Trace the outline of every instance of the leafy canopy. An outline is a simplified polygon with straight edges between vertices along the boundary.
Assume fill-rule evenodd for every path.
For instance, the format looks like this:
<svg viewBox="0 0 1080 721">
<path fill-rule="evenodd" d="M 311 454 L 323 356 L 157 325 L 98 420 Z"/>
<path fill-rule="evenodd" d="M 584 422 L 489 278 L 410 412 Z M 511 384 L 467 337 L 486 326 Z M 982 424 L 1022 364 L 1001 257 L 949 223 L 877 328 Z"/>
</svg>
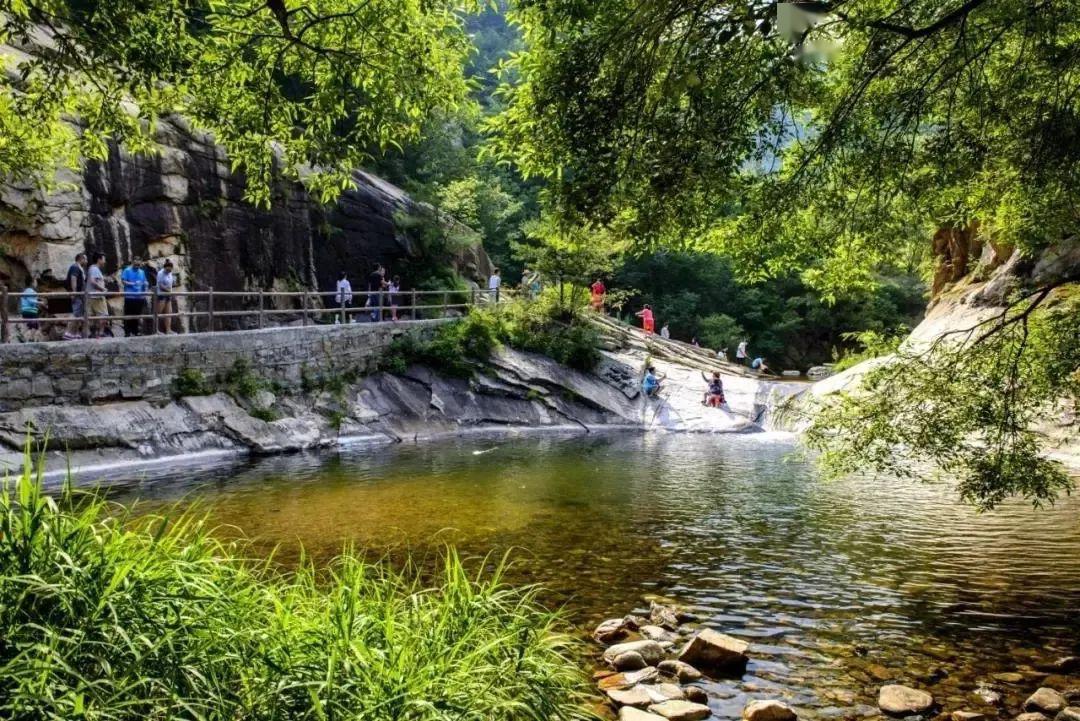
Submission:
<svg viewBox="0 0 1080 721">
<path fill-rule="evenodd" d="M 271 201 L 271 183 L 278 174 L 304 180 L 313 191 L 328 199 L 348 185 L 351 172 L 382 151 L 415 137 L 432 109 L 454 109 L 466 98 L 467 86 L 462 67 L 473 46 L 464 31 L 460 12 L 474 6 L 467 0 L 27 0 L 0 0 L 0 41 L 19 49 L 6 55 L 0 95 L 0 174 L 26 178 L 48 177 L 57 164 L 75 165 L 79 157 L 104 158 L 110 141 L 122 143 L 131 151 L 151 151 L 156 123 L 165 116 L 180 115 L 224 145 L 232 166 L 246 173 L 248 198 L 261 204 Z"/>
</svg>

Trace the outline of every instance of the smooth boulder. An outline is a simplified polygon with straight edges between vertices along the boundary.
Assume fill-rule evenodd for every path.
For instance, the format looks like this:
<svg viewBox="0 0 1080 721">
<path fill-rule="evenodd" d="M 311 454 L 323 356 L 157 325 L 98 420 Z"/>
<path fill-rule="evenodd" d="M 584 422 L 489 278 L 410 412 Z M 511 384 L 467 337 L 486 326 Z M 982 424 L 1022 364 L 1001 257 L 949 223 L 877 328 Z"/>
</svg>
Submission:
<svg viewBox="0 0 1080 721">
<path fill-rule="evenodd" d="M 698 686 L 686 686 L 684 690 L 687 700 L 696 703 L 707 705 L 709 697 L 705 689 Z"/>
<path fill-rule="evenodd" d="M 1050 721 L 1050 717 L 1038 712 L 1025 712 L 1027 713 L 1022 713 L 1015 717 L 1015 721 Z"/>
<path fill-rule="evenodd" d="M 599 624 L 593 632 L 592 636 L 597 642 L 605 645 L 609 645 L 617 642 L 625 638 L 629 632 L 625 619 L 620 618 L 618 619 L 608 619 Z"/>
<path fill-rule="evenodd" d="M 796 721 L 797 715 L 791 707 L 779 701 L 773 700 L 756 700 L 748 703 L 742 711 L 742 718 L 746 721 Z"/>
<path fill-rule="evenodd" d="M 931 694 L 920 690 L 896 684 L 882 686 L 879 692 L 878 704 L 880 709 L 890 715 L 901 717 L 924 714 L 934 706 L 934 700 Z"/>
<path fill-rule="evenodd" d="M 678 660 L 705 671 L 719 671 L 740 670 L 745 668 L 748 658 L 746 654 L 749 644 L 739 639 L 723 634 L 711 629 L 703 629 L 688 641 L 678 656 Z"/>
<path fill-rule="evenodd" d="M 711 712 L 708 706 L 683 700 L 672 700 L 647 707 L 649 711 L 671 721 L 698 721 L 709 717 Z"/>
<path fill-rule="evenodd" d="M 645 690 L 644 686 L 639 685 L 628 689 L 607 689 L 606 694 L 611 701 L 618 706 L 629 706 L 643 709 L 653 703 L 653 699 Z"/>
<path fill-rule="evenodd" d="M 622 707 L 619 711 L 618 721 L 664 721 L 663 717 L 631 707 Z"/>
<path fill-rule="evenodd" d="M 687 683 L 699 680 L 702 676 L 701 672 L 689 664 L 676 660 L 664 660 L 658 665 L 658 669 L 661 673 L 675 678 L 681 683 Z"/>
<path fill-rule="evenodd" d="M 634 671 L 648 667 L 648 663 L 644 659 L 641 654 L 636 651 L 629 651 L 616 656 L 612 661 L 612 666 L 618 671 Z"/>
<path fill-rule="evenodd" d="M 603 658 L 609 664 L 613 664 L 615 658 L 627 652 L 635 652 L 641 655 L 648 665 L 653 666 L 659 663 L 664 658 L 664 650 L 657 641 L 647 640 L 641 640 L 622 643 L 611 646 L 604 651 Z"/>
<path fill-rule="evenodd" d="M 677 613 L 673 608 L 653 602 L 650 607 L 650 620 L 652 624 L 673 631 L 678 627 L 680 622 Z"/>
<path fill-rule="evenodd" d="M 1024 702 L 1023 709 L 1026 712 L 1039 712 L 1052 717 L 1068 706 L 1063 695 L 1055 690 L 1048 687 L 1041 687 L 1035 692 Z"/>
<path fill-rule="evenodd" d="M 979 712 L 960 710 L 952 712 L 950 716 L 951 721 L 986 721 L 986 715 Z"/>
<path fill-rule="evenodd" d="M 659 673 L 655 667 L 647 667 L 637 671 L 622 673 L 618 673 L 600 680 L 598 686 L 601 690 L 606 691 L 610 689 L 627 689 L 640 684 L 645 684 L 654 683 L 659 680 Z"/>
<path fill-rule="evenodd" d="M 1055 721 L 1080 721 L 1080 707 L 1069 706 L 1060 711 L 1055 718 Z"/>
</svg>

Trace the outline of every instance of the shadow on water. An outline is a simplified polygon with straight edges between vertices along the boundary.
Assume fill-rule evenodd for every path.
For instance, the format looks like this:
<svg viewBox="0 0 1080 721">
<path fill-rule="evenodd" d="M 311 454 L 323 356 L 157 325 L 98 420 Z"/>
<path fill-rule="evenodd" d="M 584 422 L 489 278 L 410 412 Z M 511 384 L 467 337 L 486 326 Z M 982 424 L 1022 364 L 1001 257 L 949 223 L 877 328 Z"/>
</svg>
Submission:
<svg viewBox="0 0 1080 721">
<path fill-rule="evenodd" d="M 752 641 L 752 663 L 743 679 L 710 684 L 716 714 L 737 717 L 747 696 L 785 698 L 817 718 L 873 714 L 872 702 L 884 679 L 915 683 L 956 708 L 979 708 L 971 692 L 988 675 L 1076 651 L 1080 635 L 1080 506 L 1075 498 L 1038 512 L 1019 502 L 982 516 L 957 503 L 949 487 L 888 479 L 853 478 L 831 483 L 820 482 L 811 466 L 787 458 L 792 446 L 770 434 L 727 436 L 654 434 L 623 437 L 545 437 L 500 441 L 468 439 L 446 444 L 371 448 L 216 465 L 136 479 L 115 493 L 116 499 L 149 508 L 181 499 L 197 499 L 218 523 L 234 525 L 267 549 L 279 544 L 285 561 L 295 558 L 301 545 L 317 560 L 330 559 L 348 542 L 397 559 L 407 550 L 434 559 L 441 544 L 450 543 L 475 556 L 515 549 L 511 580 L 543 583 L 584 629 L 605 617 L 645 607 L 644 594 L 661 594 L 696 607 L 707 624 Z"/>
</svg>

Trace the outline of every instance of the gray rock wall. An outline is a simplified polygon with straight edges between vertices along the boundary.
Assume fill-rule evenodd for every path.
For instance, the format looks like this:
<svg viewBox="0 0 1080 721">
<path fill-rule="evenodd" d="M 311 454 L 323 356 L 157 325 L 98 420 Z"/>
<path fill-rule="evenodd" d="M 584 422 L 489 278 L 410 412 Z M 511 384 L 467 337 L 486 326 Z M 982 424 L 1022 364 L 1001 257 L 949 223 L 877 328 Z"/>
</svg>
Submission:
<svg viewBox="0 0 1080 721">
<path fill-rule="evenodd" d="M 360 374 L 372 371 L 393 341 L 406 334 L 428 335 L 445 320 L 430 320 L 385 324 L 357 324 L 275 328 L 238 333 L 228 332 L 75 341 L 0 346 L 0 412 L 56 404 L 84 404 L 139 399 L 164 401 L 172 397 L 174 380 L 186 369 L 196 370 L 208 379 L 228 372 L 240 360 L 245 362 L 260 379 L 297 387 L 304 371 L 314 376 L 350 372 Z"/>
</svg>

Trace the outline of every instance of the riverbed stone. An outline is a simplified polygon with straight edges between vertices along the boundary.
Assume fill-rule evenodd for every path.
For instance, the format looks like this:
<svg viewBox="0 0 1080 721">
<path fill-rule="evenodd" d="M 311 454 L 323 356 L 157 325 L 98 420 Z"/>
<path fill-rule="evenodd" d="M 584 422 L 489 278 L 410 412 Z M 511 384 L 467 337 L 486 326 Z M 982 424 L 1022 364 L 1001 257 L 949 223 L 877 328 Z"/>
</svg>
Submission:
<svg viewBox="0 0 1080 721">
<path fill-rule="evenodd" d="M 699 680 L 702 676 L 701 672 L 689 664 L 681 661 L 669 659 L 661 662 L 658 666 L 658 670 L 662 673 L 675 678 L 681 683 L 687 683 Z"/>
<path fill-rule="evenodd" d="M 664 721 L 664 717 L 631 707 L 622 707 L 619 711 L 618 721 Z"/>
<path fill-rule="evenodd" d="M 603 656 L 605 662 L 612 664 L 615 658 L 624 653 L 632 651 L 640 654 L 651 667 L 663 660 L 664 652 L 660 644 L 652 640 L 639 640 L 616 644 L 605 650 Z"/>
<path fill-rule="evenodd" d="M 866 666 L 866 670 L 871 676 L 880 681 L 888 681 L 895 677 L 895 674 L 883 665 L 875 663 L 871 663 Z"/>
<path fill-rule="evenodd" d="M 676 684 L 668 683 L 662 683 L 643 687 L 653 700 L 653 703 L 661 703 L 671 700 L 684 700 L 686 696 L 685 692 L 681 687 Z"/>
<path fill-rule="evenodd" d="M 878 705 L 881 710 L 890 715 L 900 717 L 924 714 L 934 706 L 934 700 L 931 694 L 920 690 L 897 684 L 884 685 L 879 691 Z"/>
<path fill-rule="evenodd" d="M 685 686 L 684 690 L 687 700 L 696 703 L 707 705 L 709 697 L 707 692 L 702 688 L 698 686 Z"/>
<path fill-rule="evenodd" d="M 1080 656 L 1065 656 L 1055 660 L 1052 665 L 1053 670 L 1067 674 L 1072 673 L 1076 671 L 1080 671 Z"/>
<path fill-rule="evenodd" d="M 1015 717 L 1015 721 L 1050 721 L 1050 717 L 1038 712 L 1024 712 Z"/>
<path fill-rule="evenodd" d="M 679 626 L 679 618 L 674 608 L 654 602 L 652 602 L 650 608 L 650 620 L 652 624 L 673 631 Z"/>
<path fill-rule="evenodd" d="M 1040 712 L 1050 716 L 1054 716 L 1059 712 L 1066 707 L 1066 701 L 1063 695 L 1057 691 L 1048 687 L 1041 687 L 1024 701 L 1023 710 L 1027 712 Z"/>
<path fill-rule="evenodd" d="M 643 626 L 648 624 L 648 619 L 634 614 L 629 614 L 622 619 L 625 626 L 631 631 L 638 631 Z"/>
<path fill-rule="evenodd" d="M 683 700 L 672 700 L 647 707 L 649 711 L 671 721 L 698 721 L 709 717 L 711 712 L 708 706 Z"/>
<path fill-rule="evenodd" d="M 981 684 L 974 690 L 974 695 L 985 704 L 996 706 L 1002 705 L 1004 700 L 1002 693 L 991 686 L 985 684 Z"/>
<path fill-rule="evenodd" d="M 657 682 L 659 679 L 659 671 L 654 667 L 648 667 L 635 671 L 623 673 L 618 673 L 600 680 L 598 685 L 601 690 L 606 690 L 614 688 L 618 688 L 627 689 L 639 684 L 648 684 Z"/>
<path fill-rule="evenodd" d="M 986 715 L 983 713 L 973 711 L 961 710 L 951 712 L 950 717 L 951 721 L 986 721 Z"/>
<path fill-rule="evenodd" d="M 998 673 L 995 673 L 991 675 L 993 679 L 1002 683 L 1013 684 L 1018 684 L 1024 682 L 1024 675 L 1018 672 L 1002 672 Z"/>
<path fill-rule="evenodd" d="M 629 632 L 624 619 L 616 619 L 614 618 L 605 620 L 596 627 L 592 635 L 593 639 L 602 644 L 609 645 L 617 642 L 625 638 Z"/>
<path fill-rule="evenodd" d="M 612 666 L 619 671 L 633 671 L 645 668 L 649 665 L 638 651 L 629 651 L 616 656 L 612 661 Z"/>
<path fill-rule="evenodd" d="M 793 721 L 797 720 L 797 715 L 793 709 L 785 703 L 774 700 L 753 700 L 746 704 L 742 712 L 742 718 L 746 721 Z"/>
<path fill-rule="evenodd" d="M 703 629 L 689 640 L 678 656 L 678 660 L 705 671 L 731 671 L 744 669 L 748 659 L 746 652 L 749 647 L 748 642 L 723 634 L 711 629 Z"/>
<path fill-rule="evenodd" d="M 644 686 L 639 685 L 628 689 L 609 689 L 605 692 L 610 700 L 618 706 L 629 706 L 644 709 L 653 703 L 653 699 L 646 690 Z"/>
<path fill-rule="evenodd" d="M 1080 721 L 1080 706 L 1068 706 L 1060 711 L 1055 718 L 1055 721 Z"/>
<path fill-rule="evenodd" d="M 642 637 L 660 642 L 673 642 L 678 639 L 677 635 L 671 631 L 657 625 L 649 624 L 640 628 L 639 631 Z"/>
<path fill-rule="evenodd" d="M 1062 690 L 1062 694 L 1069 706 L 1080 706 L 1080 687 L 1070 687 Z"/>
</svg>

